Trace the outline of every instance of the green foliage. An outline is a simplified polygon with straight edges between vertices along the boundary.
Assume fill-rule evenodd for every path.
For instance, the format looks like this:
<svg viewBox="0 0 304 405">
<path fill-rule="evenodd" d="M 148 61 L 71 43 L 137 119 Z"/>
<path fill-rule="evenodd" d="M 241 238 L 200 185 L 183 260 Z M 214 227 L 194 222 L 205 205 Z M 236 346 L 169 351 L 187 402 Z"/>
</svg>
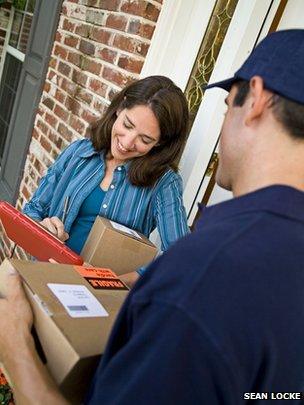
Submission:
<svg viewBox="0 0 304 405">
<path fill-rule="evenodd" d="M 13 0 L 13 2 L 12 3 L 15 8 L 19 10 L 25 10 L 27 0 Z"/>
<path fill-rule="evenodd" d="M 11 402 L 12 404 L 12 394 L 10 389 L 8 385 L 9 384 L 4 384 L 6 385 L 0 385 L 0 405 L 9 405 Z"/>
</svg>

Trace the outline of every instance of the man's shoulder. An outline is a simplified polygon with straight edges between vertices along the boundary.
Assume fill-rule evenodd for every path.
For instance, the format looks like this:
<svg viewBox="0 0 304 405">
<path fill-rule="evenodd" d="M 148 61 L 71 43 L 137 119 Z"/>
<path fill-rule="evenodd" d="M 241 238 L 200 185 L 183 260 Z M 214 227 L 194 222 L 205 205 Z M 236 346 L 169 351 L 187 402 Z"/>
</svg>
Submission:
<svg viewBox="0 0 304 405">
<path fill-rule="evenodd" d="M 249 290 L 253 287 L 253 283 L 257 283 L 267 278 L 271 279 L 275 267 L 278 277 L 285 277 L 284 269 L 291 259 L 289 253 L 292 243 L 295 250 L 295 237 L 289 240 L 290 235 L 278 235 L 279 230 L 284 228 L 284 218 L 275 218 L 267 212 L 257 212 L 255 213 L 246 213 L 211 225 L 201 226 L 190 235 L 177 242 L 157 260 L 153 263 L 147 271 L 147 282 L 140 293 L 147 296 L 163 294 L 165 298 L 176 302 L 194 298 L 193 292 L 199 290 L 203 295 L 208 294 L 208 290 L 217 288 L 219 279 L 227 290 L 242 284 Z M 166 285 L 170 288 L 160 288 Z M 299 242 L 298 249 L 302 246 Z"/>
</svg>

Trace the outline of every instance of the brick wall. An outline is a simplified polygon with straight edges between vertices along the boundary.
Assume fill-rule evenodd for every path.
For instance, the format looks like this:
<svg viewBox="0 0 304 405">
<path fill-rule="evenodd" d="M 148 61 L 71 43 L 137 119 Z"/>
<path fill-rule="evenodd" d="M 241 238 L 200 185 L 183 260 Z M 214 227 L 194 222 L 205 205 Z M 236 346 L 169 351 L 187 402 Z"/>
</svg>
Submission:
<svg viewBox="0 0 304 405">
<path fill-rule="evenodd" d="M 3 46 L 4 44 L 7 31 L 8 21 L 9 23 L 10 12 L 11 6 L 8 1 L 7 3 L 1 5 L 0 8 L 0 61 L 3 50 Z"/>
<path fill-rule="evenodd" d="M 162 0 L 137 1 L 127 0 L 65 0 L 62 7 L 59 24 L 52 52 L 45 83 L 34 126 L 31 143 L 25 165 L 24 176 L 21 183 L 17 206 L 19 210 L 36 189 L 39 180 L 63 148 L 76 139 L 86 136 L 90 123 L 100 116 L 115 93 L 128 83 L 139 77 L 155 28 L 162 4 Z M 4 243 L 0 251 L 1 258 L 8 255 L 11 248 L 9 241 L 2 234 Z M 16 255 L 23 258 L 23 252 L 17 249 Z"/>
</svg>

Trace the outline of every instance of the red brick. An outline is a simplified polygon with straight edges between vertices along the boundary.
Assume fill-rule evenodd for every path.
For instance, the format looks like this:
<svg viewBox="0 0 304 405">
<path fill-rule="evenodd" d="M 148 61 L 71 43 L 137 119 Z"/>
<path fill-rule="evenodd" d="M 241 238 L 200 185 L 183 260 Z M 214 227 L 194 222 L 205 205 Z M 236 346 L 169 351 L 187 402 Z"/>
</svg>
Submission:
<svg viewBox="0 0 304 405">
<path fill-rule="evenodd" d="M 132 38 L 118 34 L 116 34 L 114 40 L 113 45 L 118 48 L 129 52 L 132 53 L 133 53 L 137 44 L 137 41 Z"/>
<path fill-rule="evenodd" d="M 101 80 L 95 79 L 91 79 L 89 83 L 89 89 L 93 91 L 95 93 L 103 97 L 105 97 L 107 88 L 107 85 L 103 82 Z"/>
<path fill-rule="evenodd" d="M 44 173 L 44 168 L 37 158 L 35 158 L 34 161 L 34 166 L 37 170 L 40 175 L 42 175 L 43 171 Z"/>
<path fill-rule="evenodd" d="M 73 97 L 67 97 L 67 99 L 65 105 L 69 111 L 70 111 L 74 114 L 78 116 L 79 116 L 82 109 L 82 105 Z"/>
<path fill-rule="evenodd" d="M 57 68 L 59 72 L 63 74 L 63 75 L 68 77 L 70 75 L 71 71 L 71 67 L 65 63 L 61 61 L 59 61 L 58 66 L 58 68 Z"/>
<path fill-rule="evenodd" d="M 75 30 L 76 24 L 72 23 L 71 21 L 66 18 L 65 18 L 63 22 L 63 29 L 70 32 L 74 32 Z"/>
<path fill-rule="evenodd" d="M 49 81 L 53 81 L 51 80 L 56 76 L 56 72 L 52 71 L 54 70 L 49 70 L 48 75 L 47 73 L 47 78 Z"/>
<path fill-rule="evenodd" d="M 54 68 L 56 68 L 57 60 L 56 58 L 52 57 L 50 58 L 49 67 Z"/>
<path fill-rule="evenodd" d="M 57 42 L 61 42 L 62 38 L 62 34 L 61 33 L 57 31 L 55 37 L 55 41 Z"/>
<path fill-rule="evenodd" d="M 68 46 L 73 48 L 77 48 L 77 47 L 79 43 L 79 38 L 71 36 L 66 36 L 64 40 L 64 44 Z"/>
<path fill-rule="evenodd" d="M 69 113 L 57 104 L 54 109 L 54 113 L 60 118 L 64 121 L 68 121 L 67 120 L 69 116 Z"/>
<path fill-rule="evenodd" d="M 50 90 L 50 86 L 51 88 L 50 83 L 46 82 L 45 83 L 43 88 L 43 92 L 44 90 L 47 94 Z"/>
<path fill-rule="evenodd" d="M 106 26 L 111 28 L 124 31 L 126 27 L 128 21 L 126 17 L 121 15 L 110 14 L 107 19 L 106 22 Z"/>
<path fill-rule="evenodd" d="M 31 196 L 31 195 L 28 190 L 26 186 L 24 185 L 22 189 L 22 192 L 26 199 L 27 200 L 29 200 Z"/>
<path fill-rule="evenodd" d="M 51 145 L 43 135 L 40 140 L 40 143 L 43 148 L 48 152 L 50 152 L 52 148 Z"/>
<path fill-rule="evenodd" d="M 124 69 L 133 73 L 140 73 L 143 66 L 143 61 L 134 59 L 128 56 L 122 56 L 119 58 L 118 65 L 118 66 Z"/>
<path fill-rule="evenodd" d="M 91 28 L 92 30 L 91 26 L 84 23 L 83 23 L 76 25 L 75 33 L 80 36 L 85 38 L 89 38 L 90 36 Z"/>
<path fill-rule="evenodd" d="M 113 45 L 118 48 L 126 51 L 132 53 L 137 53 L 137 54 L 145 57 L 149 48 L 149 45 L 137 40 L 120 34 L 116 34 L 115 36 Z"/>
<path fill-rule="evenodd" d="M 44 135 L 47 135 L 48 131 L 48 127 L 47 126 L 42 120 L 38 119 L 37 124 L 36 124 L 39 129 L 41 130 Z M 33 133 L 34 131 L 38 132 L 34 129 Z"/>
<path fill-rule="evenodd" d="M 81 118 L 82 118 L 87 122 L 90 124 L 96 121 L 99 117 L 87 110 L 83 110 L 82 115 L 81 113 Z"/>
<path fill-rule="evenodd" d="M 134 34 L 140 36 L 144 38 L 151 39 L 153 35 L 155 28 L 155 26 L 148 24 L 141 23 L 141 21 L 139 20 L 131 20 L 128 29 L 128 33 Z"/>
<path fill-rule="evenodd" d="M 82 66 L 81 66 L 83 70 L 88 71 L 96 75 L 99 75 L 101 71 L 102 66 L 100 63 L 93 61 L 95 60 L 90 60 L 86 58 L 83 58 L 82 62 Z"/>
<path fill-rule="evenodd" d="M 114 64 L 117 56 L 117 52 L 109 49 L 107 48 L 96 49 L 96 55 L 102 59 L 103 60 Z"/>
<path fill-rule="evenodd" d="M 81 101 L 85 102 L 85 103 L 90 105 L 92 101 L 93 97 L 93 96 L 84 89 L 79 86 L 75 94 L 75 98 Z"/>
<path fill-rule="evenodd" d="M 55 102 L 54 104 L 54 100 L 50 99 L 52 98 L 47 97 L 41 102 L 51 110 L 53 109 Z"/>
<path fill-rule="evenodd" d="M 117 12 L 120 2 L 120 0 L 99 0 L 99 4 L 98 2 L 100 8 L 106 10 L 114 11 L 116 10 Z"/>
<path fill-rule="evenodd" d="M 73 135 L 72 131 L 69 130 L 65 125 L 61 123 L 58 128 L 58 131 L 63 137 L 65 139 L 69 142 L 71 142 Z"/>
<path fill-rule="evenodd" d="M 81 121 L 76 117 L 72 115 L 69 123 L 71 127 L 81 135 L 85 132 L 85 126 L 83 122 Z"/>
<path fill-rule="evenodd" d="M 36 139 L 38 141 L 39 141 L 40 135 L 36 129 L 34 128 L 32 132 L 32 137 Z"/>
<path fill-rule="evenodd" d="M 58 101 L 62 104 L 64 104 L 66 96 L 65 95 L 61 90 L 57 89 L 56 88 L 55 99 Z"/>
<path fill-rule="evenodd" d="M 145 11 L 143 17 L 152 21 L 157 22 L 160 12 L 160 10 L 152 4 L 150 3 L 148 3 L 145 9 Z"/>
<path fill-rule="evenodd" d="M 73 72 L 72 76 L 72 80 L 76 83 L 81 85 L 85 87 L 87 82 L 87 75 L 86 75 L 83 73 L 74 69 Z"/>
<path fill-rule="evenodd" d="M 67 58 L 69 62 L 79 67 L 81 66 L 81 59 L 82 55 L 76 52 L 69 52 L 68 54 L 68 58 Z"/>
<path fill-rule="evenodd" d="M 61 46 L 57 44 L 56 45 L 54 51 L 54 55 L 58 56 L 65 60 L 67 58 L 67 54 L 68 54 L 67 50 L 65 49 Z"/>
<path fill-rule="evenodd" d="M 106 31 L 102 28 L 95 27 L 91 30 L 90 37 L 90 38 L 100 43 L 108 44 L 111 37 L 111 33 L 107 31 Z"/>
<path fill-rule="evenodd" d="M 71 95 L 74 96 L 75 93 L 77 89 L 77 85 L 73 82 L 64 78 L 62 82 L 61 88 L 66 92 Z"/>
<path fill-rule="evenodd" d="M 102 74 L 103 77 L 107 80 L 118 85 L 118 86 L 123 87 L 133 80 L 133 79 L 126 75 L 112 68 L 104 67 Z"/>
<path fill-rule="evenodd" d="M 95 51 L 95 45 L 90 42 L 86 41 L 82 39 L 80 42 L 79 49 L 79 50 L 85 54 L 90 55 L 94 55 Z"/>
<path fill-rule="evenodd" d="M 146 8 L 147 2 L 142 0 L 136 1 L 125 0 L 121 6 L 122 7 L 120 8 L 123 12 L 135 15 L 143 16 L 145 8 Z"/>
<path fill-rule="evenodd" d="M 46 113 L 45 116 L 45 121 L 54 128 L 56 128 L 58 121 L 58 119 L 54 116 L 48 113 Z"/>
<path fill-rule="evenodd" d="M 140 0 L 136 1 L 125 0 L 121 7 L 121 11 L 131 14 L 140 16 L 155 22 L 157 21 L 160 11 L 159 9 L 149 2 Z"/>
<path fill-rule="evenodd" d="M 142 56 L 146 56 L 149 48 L 149 44 L 143 43 L 144 42 L 139 42 L 136 46 L 135 53 L 137 53 L 137 54 Z"/>
</svg>

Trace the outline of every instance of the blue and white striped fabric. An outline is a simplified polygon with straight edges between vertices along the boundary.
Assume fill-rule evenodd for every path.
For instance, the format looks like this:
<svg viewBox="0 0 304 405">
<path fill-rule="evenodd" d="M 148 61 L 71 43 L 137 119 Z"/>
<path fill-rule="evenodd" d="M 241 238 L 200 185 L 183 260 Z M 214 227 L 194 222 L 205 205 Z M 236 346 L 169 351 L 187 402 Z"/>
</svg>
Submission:
<svg viewBox="0 0 304 405">
<path fill-rule="evenodd" d="M 164 251 L 175 241 L 189 232 L 186 219 L 186 215 L 182 199 L 182 181 L 180 176 L 170 169 L 161 177 L 153 187 L 141 187 L 133 186 L 129 181 L 127 175 L 129 163 L 116 167 L 111 184 L 104 198 L 99 215 L 125 225 L 142 233 L 148 237 L 153 230 L 157 227 L 161 240 L 161 247 Z M 65 221 L 65 229 L 68 233 L 78 213 L 81 205 L 85 199 L 103 179 L 105 170 L 104 154 L 95 151 L 90 140 L 84 139 L 73 143 L 63 151 L 42 179 L 38 188 L 31 199 L 24 207 L 24 213 L 34 219 L 41 220 L 46 217 L 56 216 L 61 218 L 65 199 L 69 196 L 69 204 Z"/>
</svg>

